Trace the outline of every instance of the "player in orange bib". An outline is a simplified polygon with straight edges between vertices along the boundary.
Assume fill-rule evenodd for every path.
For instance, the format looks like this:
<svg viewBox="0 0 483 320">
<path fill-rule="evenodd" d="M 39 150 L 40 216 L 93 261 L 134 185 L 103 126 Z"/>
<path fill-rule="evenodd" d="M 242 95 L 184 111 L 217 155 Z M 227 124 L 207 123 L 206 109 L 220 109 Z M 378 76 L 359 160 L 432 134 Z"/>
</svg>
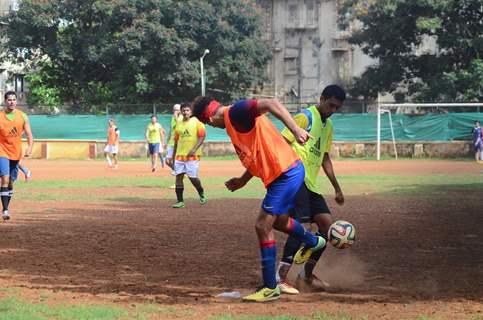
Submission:
<svg viewBox="0 0 483 320">
<path fill-rule="evenodd" d="M 243 187 L 255 175 L 263 181 L 267 191 L 255 226 L 260 246 L 263 282 L 263 286 L 254 293 L 242 298 L 246 301 L 264 302 L 280 298 L 280 289 L 277 284 L 275 275 L 276 247 L 273 229 L 284 232 L 302 241 L 305 245 L 298 251 L 294 260 L 297 263 L 304 263 L 310 256 L 312 252 L 319 250 L 325 246 L 325 240 L 321 237 L 317 237 L 304 229 L 302 225 L 288 215 L 289 209 L 294 207 L 295 195 L 302 184 L 304 179 L 304 167 L 298 156 L 286 142 L 273 124 L 264 114 L 269 112 L 283 122 L 290 130 L 298 142 L 304 144 L 310 137 L 306 131 L 298 127 L 284 106 L 274 99 L 249 100 L 241 100 L 230 106 L 224 106 L 209 97 L 198 97 L 193 103 L 193 114 L 202 122 L 214 127 L 225 128 L 246 171 L 241 177 L 229 179 L 224 185 L 232 192 Z"/>
<path fill-rule="evenodd" d="M 106 159 L 110 168 L 117 169 L 118 167 L 118 162 L 117 155 L 119 150 L 120 131 L 116 125 L 115 120 L 112 118 L 108 120 L 108 135 L 107 142 L 106 146 L 104 150 Z M 113 157 L 113 163 L 111 160 L 110 155 Z"/>
<path fill-rule="evenodd" d="M 6 220 L 10 219 L 8 209 L 11 198 L 13 195 L 13 184 L 18 175 L 18 166 L 19 162 L 22 157 L 22 134 L 25 132 L 27 138 L 28 146 L 24 156 L 29 157 L 32 151 L 33 143 L 33 137 L 27 115 L 21 111 L 16 109 L 17 101 L 16 93 L 12 91 L 8 91 L 4 96 L 5 102 L 5 108 L 0 113 L 0 175 L 1 181 L 0 194 L 2 205 L 2 218 Z"/>
</svg>

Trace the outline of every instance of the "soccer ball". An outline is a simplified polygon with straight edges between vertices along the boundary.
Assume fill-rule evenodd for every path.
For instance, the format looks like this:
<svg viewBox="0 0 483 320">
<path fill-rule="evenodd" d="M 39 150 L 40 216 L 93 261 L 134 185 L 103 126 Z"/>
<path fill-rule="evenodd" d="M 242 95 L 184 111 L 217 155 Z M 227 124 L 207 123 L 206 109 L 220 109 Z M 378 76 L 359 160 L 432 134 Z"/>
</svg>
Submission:
<svg viewBox="0 0 483 320">
<path fill-rule="evenodd" d="M 355 240 L 355 230 L 354 226 L 350 223 L 346 221 L 342 220 L 338 220 L 331 225 L 328 232 L 328 239 L 331 244 L 335 247 L 339 249 L 344 249 L 348 248 L 352 245 Z"/>
</svg>

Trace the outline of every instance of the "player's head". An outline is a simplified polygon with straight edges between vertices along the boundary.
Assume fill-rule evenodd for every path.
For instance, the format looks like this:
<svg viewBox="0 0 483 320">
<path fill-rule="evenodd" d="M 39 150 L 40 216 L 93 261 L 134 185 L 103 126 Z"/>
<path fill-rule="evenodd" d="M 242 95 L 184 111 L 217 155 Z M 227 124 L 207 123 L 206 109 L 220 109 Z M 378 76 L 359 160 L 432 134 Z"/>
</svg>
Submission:
<svg viewBox="0 0 483 320">
<path fill-rule="evenodd" d="M 224 122 L 222 118 L 218 119 L 213 117 L 217 112 L 222 105 L 217 101 L 212 98 L 205 96 L 198 96 L 192 104 L 193 108 L 193 116 L 197 117 L 202 123 L 207 124 L 214 127 L 225 128 Z"/>
<path fill-rule="evenodd" d="M 157 122 L 157 116 L 153 114 L 152 116 L 151 114 L 151 123 L 154 124 Z"/>
<path fill-rule="evenodd" d="M 189 120 L 191 118 L 192 112 L 190 104 L 186 103 L 182 103 L 180 109 L 181 115 L 183 116 L 183 120 Z"/>
<path fill-rule="evenodd" d="M 5 104 L 6 108 L 12 110 L 16 108 L 17 102 L 17 96 L 15 92 L 13 91 L 7 91 L 4 96 Z"/>
<path fill-rule="evenodd" d="M 112 118 L 111 117 L 108 121 L 109 126 L 111 127 L 115 125 L 115 120 Z"/>
<path fill-rule="evenodd" d="M 480 122 L 477 120 L 474 122 L 476 127 L 479 127 L 480 126 Z"/>
<path fill-rule="evenodd" d="M 346 98 L 346 94 L 344 90 L 340 86 L 333 84 L 334 85 L 329 85 L 325 87 L 320 97 L 319 107 L 319 111 L 324 119 L 325 118 L 329 117 L 340 108 L 341 108 L 343 103 Z"/>
<path fill-rule="evenodd" d="M 173 106 L 173 110 L 172 110 L 174 115 L 178 115 L 180 112 L 181 106 L 180 104 L 176 104 Z"/>
</svg>

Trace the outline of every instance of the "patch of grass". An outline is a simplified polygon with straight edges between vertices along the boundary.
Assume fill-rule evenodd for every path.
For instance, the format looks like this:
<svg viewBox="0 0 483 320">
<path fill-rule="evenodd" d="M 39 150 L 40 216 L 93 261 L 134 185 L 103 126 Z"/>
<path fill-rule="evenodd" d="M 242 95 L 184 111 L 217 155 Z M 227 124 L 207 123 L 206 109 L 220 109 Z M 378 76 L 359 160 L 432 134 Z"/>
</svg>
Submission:
<svg viewBox="0 0 483 320">
<path fill-rule="evenodd" d="M 104 305 L 71 305 L 57 304 L 53 305 L 44 303 L 30 303 L 18 297 L 18 295 L 4 297 L 0 299 L 0 320 L 82 320 L 130 320 L 134 319 L 139 320 L 148 320 L 155 316 L 162 314 L 172 314 L 176 315 L 178 311 L 175 307 L 159 305 L 153 303 L 137 304 L 130 310 L 120 307 L 103 304 Z M 48 294 L 43 297 L 47 298 Z M 41 298 L 41 301 L 46 300 Z"/>
<path fill-rule="evenodd" d="M 45 201 L 59 200 L 80 201 L 100 201 L 130 202 L 151 199 L 174 199 L 174 190 L 168 189 L 173 183 L 172 177 L 135 177 L 127 179 L 126 178 L 97 178 L 81 180 L 37 180 L 27 184 L 19 184 L 18 191 L 19 196 L 26 200 Z M 480 176 L 464 174 L 455 175 L 437 174 L 429 174 L 427 175 L 339 175 L 338 179 L 345 195 L 350 196 L 357 196 L 371 194 L 380 194 L 398 196 L 421 196 L 438 198 L 446 196 L 450 192 L 463 192 L 475 190 L 483 190 L 483 183 Z M 254 178 L 243 188 L 234 192 L 230 192 L 225 188 L 224 183 L 229 177 L 201 178 L 208 199 L 250 198 L 259 199 L 265 195 L 265 188 L 259 179 Z M 319 176 L 322 194 L 331 197 L 334 193 L 332 186 L 325 176 Z M 185 198 L 195 200 L 198 196 L 188 179 L 185 179 Z M 109 193 L 97 192 L 103 189 L 110 189 Z M 143 188 L 134 192 L 132 188 Z M 115 188 L 116 194 L 111 193 Z"/>
<path fill-rule="evenodd" d="M 92 319 L 107 320 L 115 320 L 128 315 L 126 310 L 116 307 L 102 305 L 84 306 L 66 306 L 62 305 L 50 306 L 41 303 L 37 304 L 28 303 L 15 297 L 7 297 L 0 300 L 0 319 L 19 320 L 41 320 L 48 319 L 71 320 L 88 320 Z"/>
</svg>

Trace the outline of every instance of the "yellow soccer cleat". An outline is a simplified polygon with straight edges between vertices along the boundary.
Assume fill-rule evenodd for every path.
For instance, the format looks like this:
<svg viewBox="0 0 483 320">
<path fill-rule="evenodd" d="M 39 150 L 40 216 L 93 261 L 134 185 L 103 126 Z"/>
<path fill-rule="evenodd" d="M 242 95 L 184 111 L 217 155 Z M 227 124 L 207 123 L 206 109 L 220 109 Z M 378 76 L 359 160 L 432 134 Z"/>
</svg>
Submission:
<svg viewBox="0 0 483 320">
<path fill-rule="evenodd" d="M 300 293 L 299 290 L 287 282 L 285 281 L 281 281 L 279 284 L 280 289 L 281 293 L 285 294 L 296 295 Z"/>
<path fill-rule="evenodd" d="M 295 264 L 302 264 L 308 261 L 312 253 L 321 249 L 326 245 L 326 241 L 323 237 L 317 236 L 317 243 L 315 247 L 307 247 L 303 246 L 299 249 L 295 255 L 293 260 Z"/>
<path fill-rule="evenodd" d="M 246 296 L 242 298 L 244 300 L 242 301 L 253 302 L 266 302 L 278 299 L 280 298 L 280 289 L 278 285 L 276 288 L 272 289 L 265 287 L 260 288 L 254 293 Z"/>
</svg>

